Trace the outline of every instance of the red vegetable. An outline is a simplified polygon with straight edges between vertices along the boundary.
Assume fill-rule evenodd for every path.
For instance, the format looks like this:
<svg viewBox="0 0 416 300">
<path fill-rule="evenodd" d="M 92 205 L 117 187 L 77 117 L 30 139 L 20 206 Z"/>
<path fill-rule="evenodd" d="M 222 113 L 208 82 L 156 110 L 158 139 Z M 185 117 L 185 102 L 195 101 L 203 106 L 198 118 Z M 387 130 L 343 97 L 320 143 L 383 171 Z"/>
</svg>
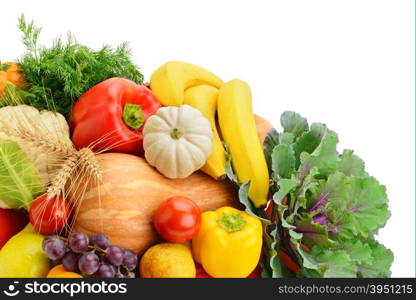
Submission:
<svg viewBox="0 0 416 300">
<path fill-rule="evenodd" d="M 154 219 L 154 224 L 158 232 L 165 240 L 176 243 L 184 242 L 190 240 L 198 234 L 201 223 L 201 213 L 198 207 L 191 199 L 185 197 L 177 196 L 168 199 L 160 204 L 156 212 Z"/>
<path fill-rule="evenodd" d="M 0 250 L 6 242 L 13 236 L 17 233 L 24 228 L 28 221 L 27 215 L 22 212 L 9 209 L 0 209 Z"/>
<path fill-rule="evenodd" d="M 300 266 L 287 254 L 282 250 L 279 250 L 278 252 L 280 260 L 282 263 L 284 265 L 289 269 L 294 272 L 298 272 L 300 270 Z"/>
<path fill-rule="evenodd" d="M 42 234 L 49 235 L 61 232 L 67 223 L 70 216 L 70 207 L 67 201 L 61 197 L 48 199 L 46 194 L 45 194 L 38 197 L 32 204 L 29 212 L 29 216 L 30 222 L 37 231 Z"/>
<path fill-rule="evenodd" d="M 79 149 L 84 147 L 91 146 L 96 151 L 111 150 L 114 152 L 119 152 L 135 154 L 143 154 L 143 138 L 142 131 L 144 122 L 159 109 L 161 105 L 157 98 L 147 87 L 137 84 L 132 81 L 122 78 L 111 78 L 100 83 L 93 87 L 78 99 L 73 106 L 72 113 L 71 127 L 72 131 L 72 140 L 75 146 Z"/>
</svg>

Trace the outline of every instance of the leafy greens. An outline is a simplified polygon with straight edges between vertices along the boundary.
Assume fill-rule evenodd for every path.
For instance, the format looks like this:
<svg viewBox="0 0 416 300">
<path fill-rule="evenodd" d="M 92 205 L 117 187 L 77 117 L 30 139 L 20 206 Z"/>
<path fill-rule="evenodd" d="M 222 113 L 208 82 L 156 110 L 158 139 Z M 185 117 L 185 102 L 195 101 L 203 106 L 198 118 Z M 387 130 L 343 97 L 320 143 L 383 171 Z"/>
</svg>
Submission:
<svg viewBox="0 0 416 300">
<path fill-rule="evenodd" d="M 263 277 L 388 277 L 393 259 L 392 252 L 376 241 L 374 237 L 378 229 L 384 226 L 389 216 L 386 189 L 375 178 L 368 175 L 365 170 L 364 162 L 350 150 L 346 150 L 341 154 L 337 152 L 338 135 L 323 124 L 315 123 L 310 126 L 305 118 L 294 112 L 284 112 L 281 117 L 283 132 L 279 133 L 274 129 L 270 130 L 264 142 L 264 149 L 272 183 L 271 187 L 273 214 L 279 218 L 265 218 L 265 211 L 254 210 L 247 203 L 247 197 L 244 193 L 247 189 L 246 184 L 240 185 L 240 200 L 247 207 L 247 211 L 261 218 L 265 227 L 265 261 L 263 265 Z M 297 267 L 292 266 L 283 260 L 282 254 L 288 256 Z"/>
<path fill-rule="evenodd" d="M 115 48 L 105 45 L 100 50 L 95 51 L 77 42 L 73 35 L 69 34 L 66 42 L 58 37 L 50 48 L 38 45 L 38 40 L 41 30 L 33 22 L 27 22 L 22 14 L 19 20 L 19 28 L 22 33 L 22 39 L 27 51 L 19 61 L 20 67 L 25 79 L 29 84 L 28 89 L 21 92 L 23 97 L 33 106 L 40 110 L 44 109 L 55 110 L 69 118 L 73 102 L 89 89 L 95 85 L 109 78 L 116 77 L 121 77 L 129 79 L 139 84 L 143 83 L 143 76 L 131 59 L 131 54 L 128 45 L 124 43 Z"/>
</svg>

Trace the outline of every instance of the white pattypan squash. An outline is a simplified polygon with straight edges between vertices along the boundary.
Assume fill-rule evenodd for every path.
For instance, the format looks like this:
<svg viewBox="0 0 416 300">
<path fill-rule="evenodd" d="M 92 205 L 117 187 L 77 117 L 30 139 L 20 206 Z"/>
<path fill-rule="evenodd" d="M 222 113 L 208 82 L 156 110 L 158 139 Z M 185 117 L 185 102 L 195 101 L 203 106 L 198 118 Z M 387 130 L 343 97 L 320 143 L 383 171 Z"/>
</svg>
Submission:
<svg viewBox="0 0 416 300">
<path fill-rule="evenodd" d="M 196 109 L 188 105 L 183 105 L 179 107 L 162 107 L 146 121 L 143 131 L 144 139 L 143 143 L 147 162 L 158 169 L 164 175 L 169 178 L 183 178 L 187 177 L 204 165 L 212 150 L 212 143 L 213 135 L 210 122 Z"/>
</svg>

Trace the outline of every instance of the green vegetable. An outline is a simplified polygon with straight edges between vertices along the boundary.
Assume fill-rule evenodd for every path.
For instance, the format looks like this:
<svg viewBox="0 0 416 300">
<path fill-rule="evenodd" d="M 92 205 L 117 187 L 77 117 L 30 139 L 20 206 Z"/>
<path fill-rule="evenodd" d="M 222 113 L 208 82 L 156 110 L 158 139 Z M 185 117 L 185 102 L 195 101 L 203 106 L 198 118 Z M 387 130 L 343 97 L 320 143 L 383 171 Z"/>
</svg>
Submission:
<svg viewBox="0 0 416 300">
<path fill-rule="evenodd" d="M 30 205 L 34 198 L 45 190 L 40 177 L 34 165 L 28 157 L 15 142 L 7 140 L 0 139 L 0 207 L 17 209 L 18 208 L 22 208 L 29 209 Z"/>
<path fill-rule="evenodd" d="M 281 118 L 283 133 L 271 130 L 265 140 L 264 148 L 270 172 L 274 205 L 272 215 L 278 214 L 278 221 L 273 217 L 269 218 L 268 222 L 264 221 L 265 215 L 263 211 L 253 209 L 248 202 L 245 185 L 240 186 L 240 200 L 250 212 L 261 218 L 265 227 L 265 262 L 263 266 L 263 275 L 277 277 L 386 277 L 390 275 L 390 268 L 393 261 L 393 253 L 376 241 L 374 237 L 378 230 L 383 227 L 389 217 L 386 190 L 375 178 L 368 175 L 365 170 L 364 162 L 350 150 L 345 150 L 341 155 L 337 151 L 338 135 L 323 124 L 315 123 L 309 126 L 306 120 L 295 112 L 284 112 Z M 277 254 L 280 249 L 288 254 L 301 268 L 295 273 L 279 261 Z"/>
<path fill-rule="evenodd" d="M 100 51 L 95 51 L 86 46 L 79 44 L 70 33 L 65 43 L 61 38 L 56 39 L 50 48 L 38 45 L 38 40 L 41 30 L 33 22 L 27 23 L 23 15 L 19 19 L 19 28 L 23 34 L 22 39 L 27 51 L 19 61 L 24 76 L 31 86 L 25 91 L 21 92 L 30 104 L 39 109 L 55 110 L 68 118 L 70 117 L 72 103 L 93 86 L 109 78 L 116 77 L 121 77 L 129 79 L 139 84 L 143 82 L 143 76 L 139 71 L 137 67 L 131 60 L 131 54 L 127 44 L 123 43 L 116 48 L 105 46 Z"/>
</svg>

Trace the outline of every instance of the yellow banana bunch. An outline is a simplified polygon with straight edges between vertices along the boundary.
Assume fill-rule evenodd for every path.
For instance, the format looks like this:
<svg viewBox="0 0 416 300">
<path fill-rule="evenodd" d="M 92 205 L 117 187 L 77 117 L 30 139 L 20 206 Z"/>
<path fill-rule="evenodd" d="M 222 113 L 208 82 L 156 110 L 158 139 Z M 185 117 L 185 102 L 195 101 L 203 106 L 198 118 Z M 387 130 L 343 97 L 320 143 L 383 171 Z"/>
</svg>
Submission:
<svg viewBox="0 0 416 300">
<path fill-rule="evenodd" d="M 187 104 L 197 109 L 210 121 L 214 136 L 213 139 L 213 146 L 211 156 L 210 156 L 201 170 L 215 179 L 218 180 L 225 178 L 226 174 L 225 168 L 226 162 L 226 158 L 223 145 L 218 133 L 215 118 L 217 107 L 218 89 L 207 85 L 199 85 L 194 87 L 190 88 L 185 91 L 185 97 L 184 104 Z"/>
<path fill-rule="evenodd" d="M 171 61 L 166 63 L 153 72 L 150 82 L 151 91 L 152 90 L 164 106 L 179 106 L 183 104 L 184 100 L 184 94 L 185 90 L 191 87 L 199 85 L 209 85 L 218 88 L 223 84 L 222 80 L 214 74 L 204 68 L 188 63 L 175 61 Z"/>
<path fill-rule="evenodd" d="M 218 118 L 223 139 L 227 143 L 231 155 L 233 168 L 240 182 L 250 181 L 249 197 L 256 207 L 259 207 L 266 204 L 268 195 L 269 185 L 269 178 L 268 169 L 260 140 L 257 132 L 255 119 L 252 106 L 251 92 L 247 83 L 238 79 L 234 79 L 222 85 L 219 92 L 218 102 L 217 106 L 218 110 Z"/>
</svg>

